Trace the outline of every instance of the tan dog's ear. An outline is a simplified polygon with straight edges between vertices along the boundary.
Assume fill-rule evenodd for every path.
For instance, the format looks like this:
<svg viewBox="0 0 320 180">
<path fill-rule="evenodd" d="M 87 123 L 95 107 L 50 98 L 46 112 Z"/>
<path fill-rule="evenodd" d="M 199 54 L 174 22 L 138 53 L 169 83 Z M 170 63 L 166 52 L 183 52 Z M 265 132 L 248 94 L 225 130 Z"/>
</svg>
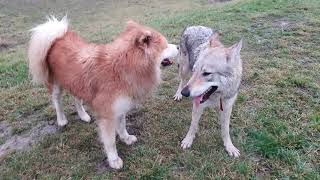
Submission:
<svg viewBox="0 0 320 180">
<path fill-rule="evenodd" d="M 217 32 L 215 32 L 210 39 L 209 43 L 210 47 L 214 47 L 212 48 L 217 47 L 222 46 L 222 45 L 219 39 L 219 33 Z"/>
<path fill-rule="evenodd" d="M 152 35 L 151 31 L 147 30 L 146 30 L 140 33 L 139 34 L 137 38 L 137 43 L 138 47 L 142 48 L 143 49 L 149 48 L 148 47 L 150 44 L 152 40 Z"/>
<path fill-rule="evenodd" d="M 134 28 L 138 28 L 140 25 L 137 23 L 131 20 L 127 22 L 126 25 L 126 30 L 130 30 Z"/>
</svg>

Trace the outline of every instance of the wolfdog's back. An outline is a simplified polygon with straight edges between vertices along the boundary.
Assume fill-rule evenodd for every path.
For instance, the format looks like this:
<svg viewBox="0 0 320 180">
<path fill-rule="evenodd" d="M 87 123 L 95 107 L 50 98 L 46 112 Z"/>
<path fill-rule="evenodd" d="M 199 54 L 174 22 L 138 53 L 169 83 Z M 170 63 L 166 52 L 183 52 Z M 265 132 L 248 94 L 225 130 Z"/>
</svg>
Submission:
<svg viewBox="0 0 320 180">
<path fill-rule="evenodd" d="M 190 68 L 191 70 L 198 57 L 200 52 L 203 48 L 200 48 L 207 43 L 210 38 L 214 33 L 214 30 L 210 28 L 202 26 L 191 26 L 186 28 L 183 32 L 181 36 L 181 40 L 180 45 L 181 50 L 184 55 L 188 54 L 189 58 Z"/>
</svg>

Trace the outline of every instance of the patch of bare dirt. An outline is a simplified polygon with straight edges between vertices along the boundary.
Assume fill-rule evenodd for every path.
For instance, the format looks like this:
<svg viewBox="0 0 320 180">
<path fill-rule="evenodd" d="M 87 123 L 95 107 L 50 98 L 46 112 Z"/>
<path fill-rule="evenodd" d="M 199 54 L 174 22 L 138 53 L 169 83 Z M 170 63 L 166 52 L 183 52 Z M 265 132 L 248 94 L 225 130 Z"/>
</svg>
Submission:
<svg viewBox="0 0 320 180">
<path fill-rule="evenodd" d="M 7 122 L 3 121 L 4 122 L 0 122 L 0 138 L 5 139 L 7 139 L 12 133 L 12 127 Z"/>
<path fill-rule="evenodd" d="M 280 29 L 282 32 L 289 31 L 293 31 L 304 25 L 304 22 L 295 20 L 290 20 L 286 18 L 279 18 L 281 19 L 277 19 L 272 22 L 274 28 Z"/>
<path fill-rule="evenodd" d="M 15 45 L 15 43 L 14 42 L 7 39 L 1 38 L 0 36 L 0 52 L 1 52 L 10 48 L 14 47 Z"/>
<path fill-rule="evenodd" d="M 46 136 L 51 135 L 56 133 L 60 130 L 54 123 L 50 123 L 50 121 L 44 120 L 39 120 L 44 117 L 40 116 L 38 111 L 34 111 L 32 114 L 28 114 L 23 117 L 24 121 L 18 121 L 15 123 L 10 123 L 6 121 L 0 121 L 0 138 L 4 140 L 4 143 L 0 144 L 0 159 L 1 159 L 13 152 L 20 151 L 25 151 L 30 150 L 32 146 L 43 140 Z M 28 130 L 25 130 L 18 134 L 14 132 L 14 128 L 15 129 L 17 125 L 20 128 L 28 127 Z"/>
<path fill-rule="evenodd" d="M 49 135 L 54 134 L 58 131 L 58 127 L 55 125 L 51 125 L 46 121 L 42 122 L 40 122 L 35 126 L 28 131 L 22 134 L 16 135 L 12 135 L 12 128 L 9 124 L 5 122 L 1 122 L 0 125 L 0 131 L 1 135 L 5 140 L 4 144 L 0 144 L 0 159 L 13 152 L 18 151 L 24 151 L 28 150 L 34 145 L 40 141 L 45 137 Z"/>
<path fill-rule="evenodd" d="M 18 151 L 26 151 L 30 150 L 33 146 L 42 141 L 46 137 L 57 133 L 62 130 L 56 125 L 55 120 L 39 120 L 40 118 L 44 118 L 39 115 L 38 111 L 35 111 L 31 114 L 26 114 L 23 121 L 21 125 L 22 127 L 26 126 L 33 127 L 28 130 L 23 131 L 21 134 L 14 134 L 14 128 L 13 124 L 11 124 L 5 121 L 0 121 L 0 138 L 4 139 L 4 143 L 0 145 L 0 159 L 4 158 L 11 153 Z M 138 110 L 134 110 L 127 115 L 127 124 L 128 130 L 130 134 L 141 135 L 141 128 L 142 124 L 139 124 L 138 118 L 141 117 L 143 112 Z M 76 112 L 72 112 L 68 118 L 69 120 L 74 121 L 79 119 L 79 118 Z M 100 166 L 103 167 L 103 165 Z"/>
</svg>

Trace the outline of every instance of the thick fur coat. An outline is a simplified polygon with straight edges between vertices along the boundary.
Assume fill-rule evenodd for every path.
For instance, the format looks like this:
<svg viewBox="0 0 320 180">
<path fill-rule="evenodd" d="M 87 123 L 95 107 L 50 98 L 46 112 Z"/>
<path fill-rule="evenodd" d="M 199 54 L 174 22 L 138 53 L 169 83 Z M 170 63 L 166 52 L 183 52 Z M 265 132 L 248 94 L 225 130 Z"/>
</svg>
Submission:
<svg viewBox="0 0 320 180">
<path fill-rule="evenodd" d="M 153 92 L 160 82 L 160 65 L 161 61 L 175 56 L 178 52 L 177 47 L 171 44 L 168 44 L 166 38 L 158 32 L 148 27 L 143 26 L 133 22 L 128 22 L 124 31 L 112 42 L 108 44 L 100 44 L 88 43 L 77 34 L 68 29 L 68 22 L 65 17 L 60 21 L 52 16 L 46 23 L 39 25 L 33 29 L 28 53 L 29 61 L 29 70 L 34 83 L 46 84 L 52 97 L 52 101 L 57 113 L 57 119 L 58 125 L 63 126 L 68 122 L 63 112 L 61 100 L 61 93 L 63 88 L 71 93 L 75 98 L 76 108 L 81 119 L 88 122 L 91 118 L 85 111 L 82 105 L 82 101 L 89 105 L 97 115 L 97 121 L 99 128 L 99 132 L 107 154 L 110 166 L 117 169 L 121 168 L 123 164 L 121 158 L 118 156 L 115 144 L 115 137 L 117 132 L 121 140 L 128 144 L 132 144 L 137 140 L 135 136 L 129 135 L 125 127 L 125 114 L 137 103 L 145 99 L 145 97 Z"/>
</svg>

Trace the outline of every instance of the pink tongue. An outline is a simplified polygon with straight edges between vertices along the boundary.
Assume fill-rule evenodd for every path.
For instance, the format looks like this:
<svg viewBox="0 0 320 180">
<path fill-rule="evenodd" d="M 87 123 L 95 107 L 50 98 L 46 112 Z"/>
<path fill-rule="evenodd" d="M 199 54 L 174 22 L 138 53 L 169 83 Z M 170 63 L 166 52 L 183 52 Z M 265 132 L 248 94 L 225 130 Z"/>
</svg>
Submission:
<svg viewBox="0 0 320 180">
<path fill-rule="evenodd" d="M 203 96 L 201 95 L 202 96 L 198 96 L 193 99 L 193 102 L 196 107 L 199 107 L 201 101 Z"/>
</svg>

